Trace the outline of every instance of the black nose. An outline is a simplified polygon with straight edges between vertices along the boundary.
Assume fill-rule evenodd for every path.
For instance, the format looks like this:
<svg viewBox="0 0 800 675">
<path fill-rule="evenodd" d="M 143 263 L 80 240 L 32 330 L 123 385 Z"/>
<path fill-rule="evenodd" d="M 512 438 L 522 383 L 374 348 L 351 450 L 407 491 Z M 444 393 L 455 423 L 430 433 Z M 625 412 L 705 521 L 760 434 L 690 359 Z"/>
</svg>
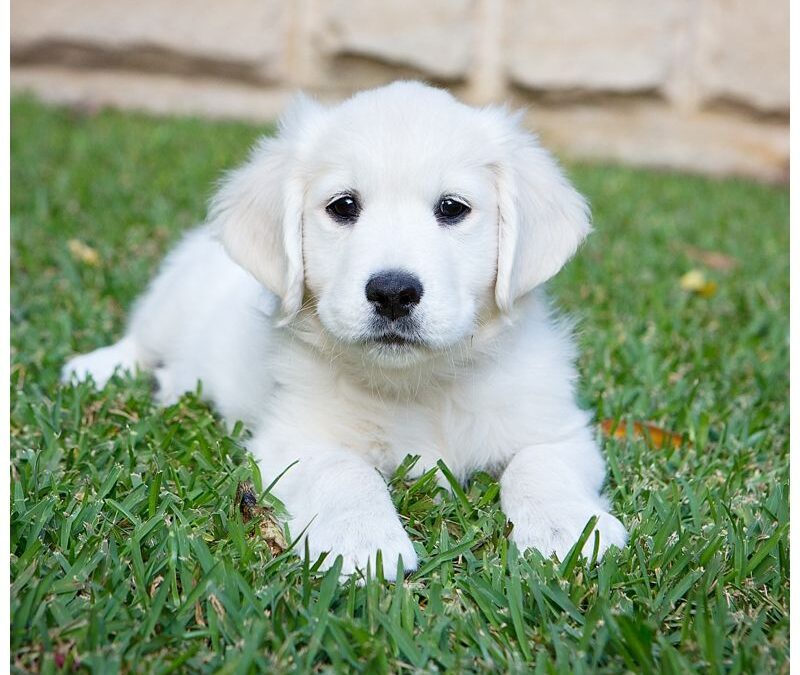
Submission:
<svg viewBox="0 0 800 675">
<path fill-rule="evenodd" d="M 390 270 L 373 275 L 366 284 L 365 293 L 368 301 L 372 303 L 378 314 L 392 320 L 408 315 L 414 306 L 418 304 L 423 294 L 423 286 L 417 277 L 407 272 L 396 270 Z"/>
</svg>

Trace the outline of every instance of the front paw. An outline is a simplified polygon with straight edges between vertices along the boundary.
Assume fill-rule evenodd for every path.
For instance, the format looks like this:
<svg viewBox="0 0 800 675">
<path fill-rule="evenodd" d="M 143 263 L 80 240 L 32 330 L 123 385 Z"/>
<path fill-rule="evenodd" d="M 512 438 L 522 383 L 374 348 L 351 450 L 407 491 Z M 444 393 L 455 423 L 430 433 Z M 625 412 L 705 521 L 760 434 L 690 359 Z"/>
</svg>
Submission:
<svg viewBox="0 0 800 675">
<path fill-rule="evenodd" d="M 61 373 L 61 383 L 67 383 L 73 379 L 79 382 L 87 381 L 91 376 L 98 390 L 103 388 L 115 373 L 134 372 L 137 366 L 136 355 L 136 348 L 131 338 L 124 338 L 117 343 L 71 358 L 63 367 Z"/>
<path fill-rule="evenodd" d="M 310 559 L 314 561 L 323 553 L 328 552 L 321 569 L 329 569 L 340 554 L 343 558 L 342 575 L 347 576 L 359 570 L 365 574 L 369 563 L 372 574 L 376 573 L 376 557 L 378 549 L 382 551 L 383 577 L 393 582 L 396 578 L 398 556 L 402 561 L 403 569 L 407 573 L 417 569 L 418 559 L 413 545 L 395 513 L 380 516 L 367 511 L 360 513 L 318 515 L 308 528 L 307 536 Z M 304 542 L 300 542 L 296 548 L 301 555 L 304 549 Z M 293 530 L 299 524 L 295 520 Z"/>
<path fill-rule="evenodd" d="M 599 517 L 594 529 L 590 534 L 582 548 L 583 555 L 591 558 L 595 543 L 595 533 L 599 533 L 598 558 L 611 546 L 623 547 L 627 541 L 627 532 L 620 521 L 598 504 L 582 501 L 532 506 L 515 510 L 511 538 L 522 551 L 533 547 L 546 556 L 556 554 L 559 560 L 564 560 L 570 550 L 577 542 L 590 519 L 594 516 Z"/>
</svg>

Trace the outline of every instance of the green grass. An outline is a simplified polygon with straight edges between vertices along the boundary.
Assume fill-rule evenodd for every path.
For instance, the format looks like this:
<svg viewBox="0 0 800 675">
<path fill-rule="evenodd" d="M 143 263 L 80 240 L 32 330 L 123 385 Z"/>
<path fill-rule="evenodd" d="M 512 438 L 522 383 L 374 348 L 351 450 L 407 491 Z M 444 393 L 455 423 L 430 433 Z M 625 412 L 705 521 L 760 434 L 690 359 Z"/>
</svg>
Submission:
<svg viewBox="0 0 800 675">
<path fill-rule="evenodd" d="M 250 479 L 263 491 L 257 468 L 243 449 L 243 431 L 228 432 L 196 395 L 162 411 L 153 406 L 147 378 L 114 382 L 101 394 L 84 385 L 60 388 L 57 373 L 67 355 L 101 346 L 120 335 L 128 307 L 181 231 L 202 219 L 207 198 L 220 171 L 241 161 L 259 129 L 239 124 L 155 119 L 109 112 L 88 116 L 22 99 L 12 104 L 11 657 L 15 671 L 95 670 L 270 672 L 348 668 L 381 671 L 685 672 L 788 672 L 788 192 L 781 188 L 614 167 L 573 166 L 570 173 L 593 203 L 597 232 L 551 286 L 557 302 L 580 318 L 580 398 L 603 419 L 650 422 L 684 436 L 684 444 L 657 448 L 648 438 L 606 439 L 613 506 L 631 532 L 630 545 L 594 566 L 572 557 L 562 564 L 532 552 L 522 556 L 508 543 L 495 480 L 478 474 L 462 494 L 442 495 L 432 475 L 408 482 L 401 471 L 392 482 L 393 496 L 422 560 L 420 570 L 398 585 L 371 578 L 365 585 L 337 584 L 335 572 L 319 573 L 317 563 L 282 554 L 274 559 L 254 520 L 244 524 L 234 504 L 237 483 Z M 686 292 L 679 277 L 697 267 L 718 285 L 711 298 Z M 708 268 L 690 247 L 723 253 L 738 262 L 734 270 Z M 75 237 L 98 251 L 96 267 L 73 258 L 66 243 Z"/>
</svg>

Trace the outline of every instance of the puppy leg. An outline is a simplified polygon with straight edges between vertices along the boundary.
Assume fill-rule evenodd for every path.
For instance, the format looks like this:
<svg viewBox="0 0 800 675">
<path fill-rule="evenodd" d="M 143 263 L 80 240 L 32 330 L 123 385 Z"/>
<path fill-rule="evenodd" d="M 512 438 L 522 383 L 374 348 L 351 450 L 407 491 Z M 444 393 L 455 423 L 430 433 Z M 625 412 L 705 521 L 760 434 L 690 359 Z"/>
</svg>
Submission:
<svg viewBox="0 0 800 675">
<path fill-rule="evenodd" d="M 138 368 L 148 370 L 174 359 L 184 338 L 197 324 L 198 316 L 203 316 L 210 304 L 209 297 L 212 290 L 224 286 L 220 279 L 229 277 L 231 268 L 235 270 L 233 274 L 245 274 L 230 261 L 219 243 L 214 240 L 206 227 L 189 234 L 168 256 L 146 292 L 138 299 L 132 311 L 125 337 L 115 344 L 73 358 L 62 368 L 62 381 L 68 381 L 74 377 L 81 381 L 91 376 L 98 387 L 102 388 L 116 371 L 133 371 Z"/>
<path fill-rule="evenodd" d="M 348 452 L 327 449 L 302 454 L 297 462 L 276 483 L 273 492 L 283 502 L 290 514 L 289 528 L 293 538 L 306 531 L 296 547 L 298 554 L 303 555 L 307 540 L 311 561 L 316 560 L 323 552 L 328 552 L 322 568 L 330 568 L 339 554 L 343 557 L 342 575 L 349 575 L 357 570 L 366 571 L 368 563 L 376 572 L 376 553 L 381 549 L 384 578 L 395 580 L 398 557 L 406 572 L 416 569 L 418 562 L 415 550 L 399 519 L 384 481 L 376 469 L 359 457 Z M 256 442 L 253 448 L 264 470 L 286 466 L 283 461 L 258 451 L 266 445 Z M 275 447 L 271 442 L 267 447 Z"/>
<path fill-rule="evenodd" d="M 628 539 L 622 522 L 608 512 L 608 503 L 598 490 L 602 481 L 602 463 L 592 440 L 586 439 L 578 442 L 592 444 L 577 452 L 574 443 L 564 442 L 525 448 L 513 457 L 501 477 L 501 505 L 506 515 L 514 525 L 511 537 L 521 550 L 535 548 L 545 555 L 556 554 L 561 561 L 579 538 L 591 516 L 598 516 L 595 531 L 599 533 L 599 554 L 612 545 L 623 547 Z M 595 537 L 594 531 L 587 540 L 583 548 L 584 555 L 591 556 Z"/>
<path fill-rule="evenodd" d="M 139 350 L 133 337 L 127 336 L 115 344 L 95 350 L 91 352 L 74 357 L 67 362 L 62 369 L 61 378 L 64 383 L 74 378 L 80 381 L 86 381 L 90 376 L 98 388 L 103 388 L 111 377 L 117 372 L 134 372 L 138 365 Z"/>
</svg>

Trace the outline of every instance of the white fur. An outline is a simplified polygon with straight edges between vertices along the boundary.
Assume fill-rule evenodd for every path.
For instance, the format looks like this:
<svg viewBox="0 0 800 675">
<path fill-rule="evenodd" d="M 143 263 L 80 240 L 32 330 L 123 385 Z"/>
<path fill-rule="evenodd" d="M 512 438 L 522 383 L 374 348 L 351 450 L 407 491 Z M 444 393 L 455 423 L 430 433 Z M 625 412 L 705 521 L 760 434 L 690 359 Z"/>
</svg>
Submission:
<svg viewBox="0 0 800 675">
<path fill-rule="evenodd" d="M 117 368 L 155 369 L 161 402 L 170 402 L 201 380 L 204 393 L 230 422 L 241 418 L 254 432 L 249 444 L 268 482 L 294 463 L 274 488 L 291 513 L 290 530 L 295 536 L 305 529 L 312 557 L 329 550 L 328 565 L 341 553 L 346 573 L 362 568 L 382 549 L 386 576 L 392 579 L 399 555 L 407 571 L 417 567 L 417 554 L 394 509 L 384 479 L 408 453 L 421 456 L 415 470 L 423 471 L 442 459 L 462 481 L 480 468 L 500 475 L 502 507 L 514 525 L 511 536 L 518 545 L 563 557 L 595 514 L 601 549 L 626 543 L 626 532 L 601 495 L 605 468 L 586 413 L 574 401 L 574 351 L 567 326 L 553 319 L 539 285 L 560 269 L 590 230 L 587 207 L 546 152 L 504 108 L 470 109 L 442 91 L 406 81 L 363 93 L 329 109 L 301 97 L 287 113 L 276 138 L 262 140 L 245 165 L 229 175 L 213 201 L 208 224 L 186 236 L 135 308 L 126 336 L 116 345 L 74 358 L 64 367 L 64 378 L 92 376 L 101 387 Z M 399 348 L 369 341 L 373 309 L 363 290 L 371 274 L 397 268 L 416 274 L 425 290 L 412 316 L 423 344 Z M 344 190 L 357 190 L 364 207 L 353 226 L 338 224 L 324 211 L 332 196 Z M 442 194 L 458 194 L 473 210 L 462 223 L 444 228 L 432 213 Z"/>
</svg>

